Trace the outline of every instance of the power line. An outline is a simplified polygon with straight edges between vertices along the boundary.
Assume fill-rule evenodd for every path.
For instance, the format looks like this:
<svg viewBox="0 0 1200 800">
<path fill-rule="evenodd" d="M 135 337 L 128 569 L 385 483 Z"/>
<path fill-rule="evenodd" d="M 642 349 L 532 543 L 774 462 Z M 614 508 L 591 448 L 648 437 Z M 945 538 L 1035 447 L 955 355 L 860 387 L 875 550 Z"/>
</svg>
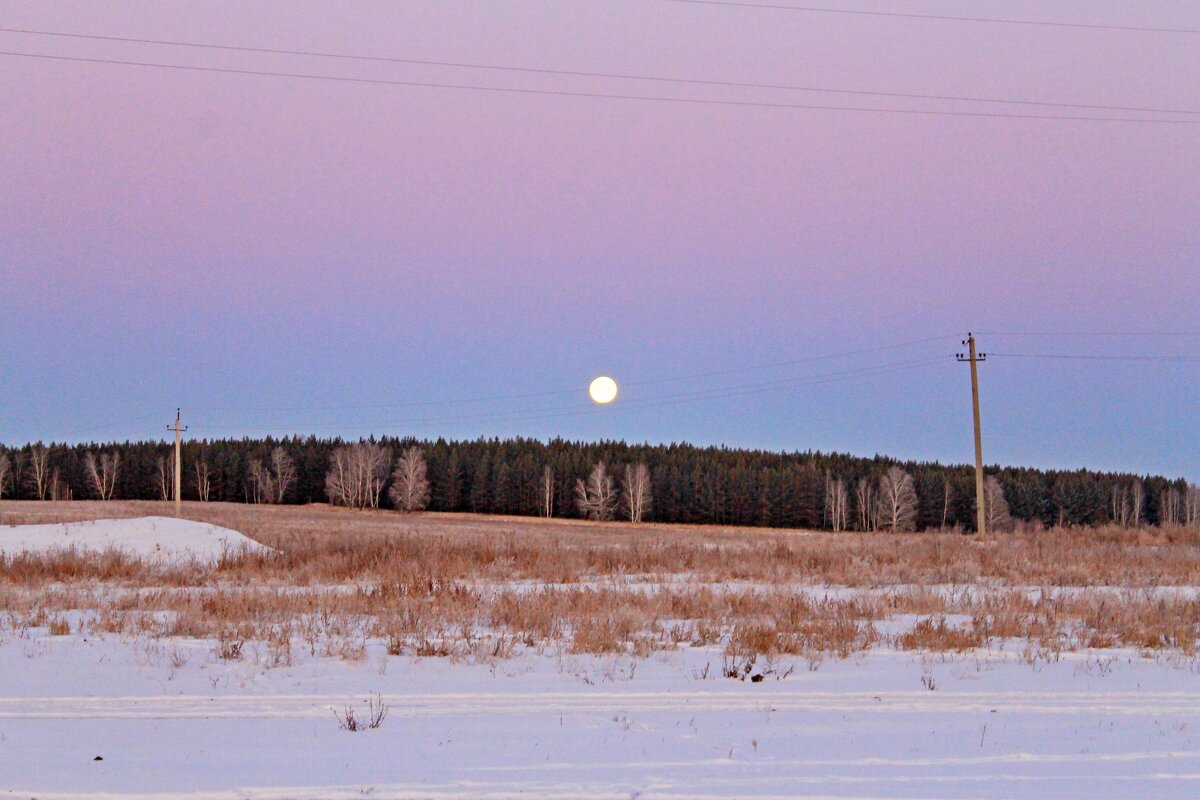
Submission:
<svg viewBox="0 0 1200 800">
<path fill-rule="evenodd" d="M 676 3 L 706 6 L 776 10 L 824 14 L 831 14 L 919 20 L 998 24 L 1149 33 L 1200 34 L 1200 29 L 1179 28 L 1040 20 L 928 14 L 886 11 L 858 10 L 757 2 L 736 2 L 732 0 L 667 0 Z"/>
<path fill-rule="evenodd" d="M 47 437 L 46 441 L 53 443 L 60 440 L 65 441 L 73 436 L 84 433 L 93 433 L 97 431 L 107 431 L 116 428 L 123 428 L 127 430 L 135 423 L 142 422 L 159 415 L 156 413 L 149 413 L 141 416 L 101 423 L 97 425 L 90 425 L 65 432 L 61 431 L 55 437 Z M 0 443 L 0 449 L 4 444 Z"/>
<path fill-rule="evenodd" d="M 659 384 L 741 373 L 749 371 L 773 369 L 826 360 L 888 351 L 912 346 L 960 338 L 957 334 L 937 336 L 866 348 L 808 357 L 770 364 L 741 367 L 680 376 L 656 379 L 627 384 L 633 386 Z"/>
<path fill-rule="evenodd" d="M 866 377 L 873 377 L 945 362 L 947 356 L 936 356 L 904 362 L 870 366 L 810 376 L 704 391 L 697 391 L 633 400 L 626 400 L 604 410 L 609 411 L 640 410 L 670 406 L 701 400 L 722 399 L 825 384 Z M 582 408 L 576 405 L 451 416 L 401 418 L 370 423 L 354 421 L 302 426 L 307 430 L 341 428 L 355 426 L 379 428 L 407 425 L 431 425 L 470 422 L 513 422 L 574 416 L 598 413 L 591 404 Z M 234 431 L 256 426 L 252 424 L 237 426 L 192 426 L 198 431 Z M 268 423 L 260 427 L 282 427 Z"/>
<path fill-rule="evenodd" d="M 697 390 L 637 399 L 626 399 L 610 408 L 620 410 L 626 410 L 675 404 L 704 399 L 713 399 L 789 389 L 805 385 L 868 376 L 881 371 L 885 373 L 942 361 L 945 357 L 940 356 L 890 364 L 874 365 L 808 376 L 705 390 Z M 418 423 L 427 424 L 470 421 L 504 421 L 508 419 L 539 418 L 543 416 L 557 416 L 556 412 L 581 413 L 595 413 L 595 407 L 589 403 L 581 409 L 578 404 L 530 409 L 521 409 L 432 417 L 410 417 L 387 420 L 379 424 L 388 425 Z"/>
<path fill-rule="evenodd" d="M 956 117 L 1029 120 L 1187 125 L 1200 125 L 1200 120 L 1097 116 L 1008 113 L 849 106 L 694 98 L 579 91 L 487 86 L 481 85 L 339 76 L 319 74 L 242 69 L 56 55 L 0 50 L 0 55 L 37 59 L 238 75 L 331 81 L 346 83 L 444 89 L 545 96 L 573 97 L 695 105 L 830 111 L 876 114 L 893 114 L 938 117 Z"/>
<path fill-rule="evenodd" d="M 988 356 L 993 357 L 1036 359 L 1089 360 L 1097 361 L 1172 362 L 1189 363 L 1200 362 L 1200 356 L 1152 355 L 1110 355 L 1076 354 L 1015 353 L 994 352 L 989 351 Z"/>
<path fill-rule="evenodd" d="M 934 363 L 943 359 L 939 356 L 906 361 L 897 364 L 862 367 L 829 373 L 685 392 L 623 401 L 618 408 L 652 407 L 712 397 L 716 398 L 771 391 L 805 385 L 814 381 L 818 383 L 871 375 L 882 369 L 888 372 Z M 481 397 L 388 404 L 278 407 L 192 406 L 192 411 L 205 412 L 239 411 L 276 413 L 363 410 L 383 410 L 395 408 L 449 405 L 488 401 L 518 400 L 578 394 L 578 389 L 559 390 Z M 794 360 L 650 380 L 624 383 L 626 387 L 646 386 L 761 370 L 766 370 L 892 350 L 951 339 L 958 335 L 941 335 L 865 348 L 822 354 Z M 573 414 L 593 413 L 595 409 L 576 410 L 577 406 L 559 406 L 548 408 L 474 413 L 444 417 L 392 420 L 385 423 L 389 425 L 414 421 L 424 423 L 474 421 L 505 421 L 509 418 L 528 419 L 544 416 L 558 416 L 556 412 L 569 411 Z M 109 429 L 146 420 L 158 414 L 153 413 L 69 431 L 61 436 L 64 441 L 79 433 Z M 193 427 L 202 430 L 215 430 L 202 425 Z M 75 449 L 70 445 L 65 450 Z"/>
<path fill-rule="evenodd" d="M 111 443 L 97 442 L 93 439 L 87 442 L 78 439 L 74 444 L 68 444 L 68 439 L 87 430 L 89 436 L 98 431 L 104 431 L 119 427 L 129 430 L 129 426 L 156 417 L 157 412 L 145 415 L 78 429 L 64 433 L 60 431 L 58 436 L 44 438 L 50 444 L 42 444 L 42 449 L 52 455 L 75 452 L 89 444 L 96 443 L 98 448 Z M 36 442 L 27 442 L 14 448 L 6 446 L 0 441 L 0 453 L 6 451 L 19 453 L 26 447 L 36 446 L 44 441 L 40 439 Z"/>
<path fill-rule="evenodd" d="M 1200 337 L 1200 331 L 1118 332 L 1011 332 L 986 331 L 977 335 L 1022 337 L 1154 337 Z"/>
<path fill-rule="evenodd" d="M 85 34 L 29 29 L 0 27 L 0 32 L 91 40 L 278 55 L 483 70 L 527 74 L 668 83 L 714 87 L 760 89 L 890 98 L 1014 105 L 1072 109 L 1191 115 L 1200 115 L 1200 110 L 993 98 L 964 95 L 947 95 L 834 88 L 820 86 L 699 79 L 670 76 L 654 76 L 629 73 L 556 69 L 368 55 L 320 51 L 233 45 L 119 36 Z"/>
<path fill-rule="evenodd" d="M 396 408 L 428 406 L 462 405 L 474 403 L 531 399 L 554 396 L 579 395 L 579 388 L 502 395 L 493 395 L 451 399 L 362 405 L 313 406 L 189 406 L 192 411 L 290 412 L 318 411 L 377 410 Z M 625 388 L 666 384 L 755 371 L 762 371 L 842 358 L 894 350 L 912 346 L 959 338 L 957 334 L 929 337 L 868 348 L 835 352 L 784 361 L 638 381 L 621 382 Z"/>
</svg>

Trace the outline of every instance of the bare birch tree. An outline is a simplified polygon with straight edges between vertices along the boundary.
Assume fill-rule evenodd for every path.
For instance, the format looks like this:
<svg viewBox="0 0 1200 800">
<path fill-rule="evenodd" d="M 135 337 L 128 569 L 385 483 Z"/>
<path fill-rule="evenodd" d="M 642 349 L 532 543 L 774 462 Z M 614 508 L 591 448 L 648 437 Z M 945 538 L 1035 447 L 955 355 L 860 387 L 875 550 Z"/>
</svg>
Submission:
<svg viewBox="0 0 1200 800">
<path fill-rule="evenodd" d="M 1110 503 L 1110 515 L 1114 523 L 1122 527 L 1129 527 L 1130 521 L 1130 495 L 1128 489 L 1123 485 L 1114 485 L 1111 490 Z"/>
<path fill-rule="evenodd" d="M 91 491 L 97 499 L 106 500 L 107 490 L 105 477 L 102 473 L 97 457 L 93 452 L 87 451 L 84 456 L 84 471 L 87 477 Z"/>
<path fill-rule="evenodd" d="M 1181 524 L 1182 518 L 1182 493 L 1174 486 L 1170 486 L 1161 492 L 1159 506 L 1159 517 L 1161 526 L 1175 526 Z"/>
<path fill-rule="evenodd" d="M 13 481 L 13 463 L 6 452 L 0 450 L 0 500 L 4 497 L 5 491 Z"/>
<path fill-rule="evenodd" d="M 155 480 L 160 493 L 160 497 L 162 501 L 167 501 L 173 499 L 174 481 L 174 471 L 172 459 L 165 456 L 160 456 L 156 458 L 156 469 Z"/>
<path fill-rule="evenodd" d="M 836 532 L 848 529 L 849 518 L 849 496 L 844 480 L 831 478 L 827 473 L 826 478 L 826 494 L 825 499 L 826 515 L 831 528 Z"/>
<path fill-rule="evenodd" d="M 650 510 L 652 502 L 651 479 L 650 471 L 645 463 L 639 463 L 635 465 L 625 465 L 624 470 L 624 477 L 622 489 L 624 507 L 630 521 L 636 523 L 642 522 Z"/>
<path fill-rule="evenodd" d="M 542 517 L 549 518 L 553 516 L 554 506 L 554 498 L 556 481 L 554 471 L 551 466 L 547 465 L 543 469 L 540 481 L 539 506 L 539 512 Z"/>
<path fill-rule="evenodd" d="M 1184 524 L 1189 527 L 1196 527 L 1200 526 L 1200 487 L 1193 483 L 1189 484 L 1184 494 L 1184 509 L 1183 516 Z"/>
<path fill-rule="evenodd" d="M 249 460 L 247 470 L 247 476 L 249 483 L 249 499 L 253 504 L 275 503 L 275 489 L 274 478 L 260 459 L 254 458 Z"/>
<path fill-rule="evenodd" d="M 39 500 L 46 500 L 49 487 L 50 477 L 49 454 L 48 449 L 39 443 L 31 448 L 29 464 L 29 482 Z"/>
<path fill-rule="evenodd" d="M 946 530 L 949 516 L 949 510 L 953 497 L 953 488 L 949 478 L 943 478 L 943 506 L 941 518 L 941 529 Z"/>
<path fill-rule="evenodd" d="M 335 505 L 344 505 L 352 508 L 359 507 L 360 502 L 358 481 L 352 462 L 351 450 L 349 446 L 337 448 L 331 455 L 330 462 L 330 467 L 325 480 L 325 487 L 327 496 L 330 502 Z"/>
<path fill-rule="evenodd" d="M 877 508 L 875 486 L 868 477 L 859 480 L 856 489 L 856 498 L 859 520 L 859 530 L 866 531 L 874 530 L 877 526 Z"/>
<path fill-rule="evenodd" d="M 391 450 L 371 442 L 361 442 L 336 448 L 331 457 L 330 469 L 326 477 L 326 491 L 331 503 L 356 508 L 377 508 L 388 473 L 391 461 Z"/>
<path fill-rule="evenodd" d="M 1129 485 L 1116 485 L 1112 487 L 1110 499 L 1110 514 L 1113 522 L 1122 527 L 1137 527 L 1141 524 L 1145 500 L 1145 491 L 1141 479 L 1134 479 Z"/>
<path fill-rule="evenodd" d="M 917 497 L 912 476 L 896 466 L 892 466 L 882 476 L 879 483 L 878 512 L 878 522 L 881 529 L 897 532 L 912 531 L 915 527 L 917 508 Z"/>
<path fill-rule="evenodd" d="M 282 503 L 289 489 L 295 480 L 296 472 L 294 461 L 284 448 L 277 446 L 272 450 L 270 459 L 273 476 L 274 502 Z"/>
<path fill-rule="evenodd" d="M 247 472 L 250 485 L 252 502 L 272 504 L 283 502 L 290 487 L 295 479 L 295 468 L 293 460 L 284 448 L 275 446 L 270 455 L 269 464 L 264 464 L 260 459 L 250 459 Z"/>
<path fill-rule="evenodd" d="M 194 478 L 197 494 L 201 502 L 208 502 L 210 498 L 211 488 L 211 473 L 209 465 L 203 458 L 195 460 L 194 469 Z"/>
<path fill-rule="evenodd" d="M 1130 527 L 1137 527 L 1141 526 L 1142 511 L 1144 503 L 1144 488 L 1141 479 L 1135 479 L 1130 488 Z"/>
<path fill-rule="evenodd" d="M 1001 532 L 1010 530 L 1012 526 L 1012 521 L 1009 507 L 1000 481 L 994 476 L 986 476 L 984 483 L 984 503 L 986 524 L 989 531 Z"/>
<path fill-rule="evenodd" d="M 120 462 L 120 452 L 102 453 L 98 458 L 89 450 L 85 455 L 84 462 L 85 469 L 94 491 L 99 500 L 111 500 L 114 494 L 116 479 Z"/>
<path fill-rule="evenodd" d="M 69 486 L 61 477 L 60 471 L 58 467 L 51 468 L 48 483 L 48 493 L 50 501 L 55 501 L 68 500 L 72 499 L 72 493 Z"/>
<path fill-rule="evenodd" d="M 614 516 L 618 500 L 613 479 L 608 473 L 604 462 L 599 461 L 585 480 L 577 478 L 575 492 L 578 509 L 586 518 L 596 520 L 611 520 Z"/>
<path fill-rule="evenodd" d="M 422 510 L 427 507 L 430 499 L 430 486 L 427 476 L 427 466 L 422 448 L 413 446 L 406 449 L 401 455 L 392 476 L 393 480 L 389 495 L 395 507 L 402 512 L 410 512 Z"/>
<path fill-rule="evenodd" d="M 121 457 L 119 451 L 115 450 L 111 452 L 100 456 L 100 472 L 107 490 L 107 495 L 105 499 L 109 500 L 113 499 L 114 495 L 120 467 Z"/>
</svg>

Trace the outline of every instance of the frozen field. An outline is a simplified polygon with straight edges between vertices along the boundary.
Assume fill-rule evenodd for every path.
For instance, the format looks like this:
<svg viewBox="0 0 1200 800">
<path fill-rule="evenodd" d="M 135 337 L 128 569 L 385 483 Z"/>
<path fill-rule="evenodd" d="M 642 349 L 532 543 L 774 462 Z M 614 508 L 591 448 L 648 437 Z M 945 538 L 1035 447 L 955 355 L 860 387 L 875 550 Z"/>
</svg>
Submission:
<svg viewBox="0 0 1200 800">
<path fill-rule="evenodd" d="M 13 797 L 329 798 L 664 797 L 1049 798 L 1196 797 L 1200 792 L 1200 697 L 1193 665 L 1150 660 L 1126 653 L 1072 655 L 1032 666 L 1001 654 L 940 659 L 884 651 L 766 679 L 757 683 L 722 679 L 720 651 L 659 654 L 649 659 L 532 655 L 487 666 L 388 655 L 378 648 L 359 663 L 322 658 L 284 668 L 264 669 L 250 653 L 242 663 L 216 659 L 212 641 L 128 642 L 29 633 L 0 645 L 0 785 Z M 378 730 L 341 730 L 338 717 L 349 704 L 365 717 L 370 696 L 380 696 L 389 711 Z"/>
<path fill-rule="evenodd" d="M 5 504 L 0 510 L 0 709 L 0 798 L 274 798 L 1085 798 L 1192 798 L 1200 796 L 1199 532 L 1055 530 L 981 543 L 950 535 L 834 535 L 657 526 L 599 525 L 437 515 L 349 514 L 330 509 L 191 506 L 192 522 L 96 518 L 155 515 L 157 504 Z M 348 708 L 364 724 L 375 707 L 387 709 L 378 727 L 346 731 Z M 254 542 L 229 551 L 238 530 Z"/>
</svg>

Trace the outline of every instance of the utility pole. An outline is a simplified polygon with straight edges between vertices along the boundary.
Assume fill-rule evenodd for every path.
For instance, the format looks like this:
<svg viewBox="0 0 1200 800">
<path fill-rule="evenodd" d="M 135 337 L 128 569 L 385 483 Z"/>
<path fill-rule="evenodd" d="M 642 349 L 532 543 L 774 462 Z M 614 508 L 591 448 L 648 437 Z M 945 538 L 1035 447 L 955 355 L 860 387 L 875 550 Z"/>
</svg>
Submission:
<svg viewBox="0 0 1200 800">
<path fill-rule="evenodd" d="M 984 492 L 984 483 L 981 426 L 977 362 L 986 360 L 986 353 L 977 353 L 975 336 L 969 332 L 967 340 L 963 341 L 963 345 L 967 346 L 969 351 L 967 355 L 957 354 L 957 360 L 961 362 L 968 361 L 970 366 L 974 429 L 976 494 L 977 516 L 977 533 L 982 540 L 987 537 Z"/>
<path fill-rule="evenodd" d="M 175 433 L 174 469 L 174 493 L 175 513 L 176 517 L 182 517 L 181 501 L 182 483 L 181 432 L 188 431 L 187 427 L 181 427 L 181 420 L 180 409 L 177 408 L 176 419 L 173 427 L 168 425 L 167 430 Z"/>
</svg>

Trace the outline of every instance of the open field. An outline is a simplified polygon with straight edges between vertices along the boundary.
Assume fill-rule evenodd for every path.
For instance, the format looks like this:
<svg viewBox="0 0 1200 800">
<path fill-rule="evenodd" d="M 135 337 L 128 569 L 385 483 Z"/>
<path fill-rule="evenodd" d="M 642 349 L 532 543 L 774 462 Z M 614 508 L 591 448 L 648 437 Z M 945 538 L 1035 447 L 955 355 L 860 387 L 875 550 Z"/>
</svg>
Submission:
<svg viewBox="0 0 1200 800">
<path fill-rule="evenodd" d="M 228 797 L 430 796 L 665 796 L 1044 797 L 1146 795 L 1192 797 L 1200 786 L 1197 640 L 1200 633 L 1200 531 L 1184 529 L 1076 529 L 1001 536 L 984 544 L 955 534 L 854 534 L 341 510 L 328 507 L 185 504 L 185 517 L 241 531 L 275 552 L 228 552 L 214 563 L 144 561 L 125 553 L 62 552 L 0 559 L 0 788 L 41 798 L 97 792 Z M 170 514 L 170 504 L 0 502 L 0 537 L 8 525 Z M 340 729 L 347 706 L 368 717 L 370 697 L 389 709 L 379 729 L 352 734 Z"/>
</svg>

